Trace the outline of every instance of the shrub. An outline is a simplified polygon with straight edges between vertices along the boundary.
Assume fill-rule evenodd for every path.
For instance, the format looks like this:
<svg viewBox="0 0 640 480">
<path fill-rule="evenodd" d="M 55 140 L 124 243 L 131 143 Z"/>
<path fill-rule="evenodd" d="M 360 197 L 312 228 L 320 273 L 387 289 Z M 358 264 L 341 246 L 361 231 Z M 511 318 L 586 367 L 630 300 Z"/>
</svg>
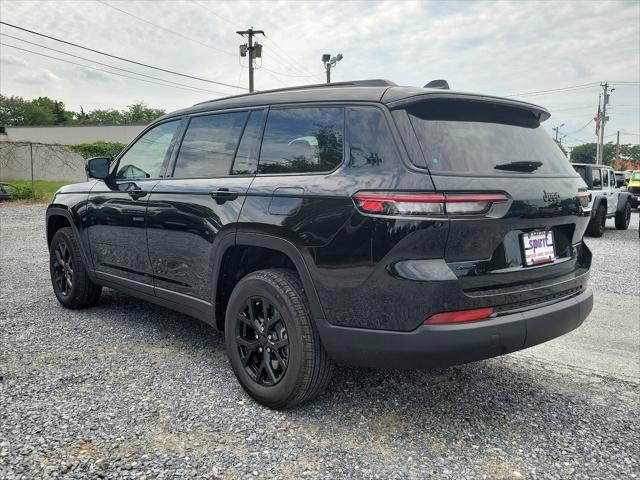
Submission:
<svg viewBox="0 0 640 480">
<path fill-rule="evenodd" d="M 35 199 L 34 196 L 31 185 L 24 183 L 14 185 L 15 189 L 13 196 L 13 200 L 31 200 Z"/>
<path fill-rule="evenodd" d="M 118 142 L 113 142 L 97 141 L 92 143 L 85 143 L 73 145 L 69 145 L 71 149 L 86 159 L 94 157 L 107 157 L 113 160 L 126 146 L 125 144 Z"/>
</svg>

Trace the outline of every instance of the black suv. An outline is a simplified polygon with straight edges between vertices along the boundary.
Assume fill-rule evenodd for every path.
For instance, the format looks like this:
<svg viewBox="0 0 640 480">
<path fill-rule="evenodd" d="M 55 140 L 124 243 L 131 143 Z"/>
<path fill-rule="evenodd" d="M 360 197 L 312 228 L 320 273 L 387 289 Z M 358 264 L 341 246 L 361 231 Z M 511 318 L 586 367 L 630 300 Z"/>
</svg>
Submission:
<svg viewBox="0 0 640 480">
<path fill-rule="evenodd" d="M 366 81 L 261 92 L 207 102 L 161 117 L 142 132 L 115 161 L 95 157 L 86 164 L 90 182 L 67 186 L 58 191 L 46 214 L 52 285 L 59 302 L 68 309 L 95 305 L 104 285 L 199 318 L 225 332 L 227 353 L 238 380 L 253 399 L 274 408 L 290 407 L 316 397 L 328 383 L 334 363 L 374 367 L 417 368 L 452 365 L 488 358 L 539 344 L 577 328 L 592 310 L 592 293 L 586 284 L 592 255 L 582 240 L 590 216 L 585 184 L 540 124 L 550 116 L 542 107 L 509 99 L 458 93 L 443 89 L 400 87 L 386 81 Z"/>
</svg>

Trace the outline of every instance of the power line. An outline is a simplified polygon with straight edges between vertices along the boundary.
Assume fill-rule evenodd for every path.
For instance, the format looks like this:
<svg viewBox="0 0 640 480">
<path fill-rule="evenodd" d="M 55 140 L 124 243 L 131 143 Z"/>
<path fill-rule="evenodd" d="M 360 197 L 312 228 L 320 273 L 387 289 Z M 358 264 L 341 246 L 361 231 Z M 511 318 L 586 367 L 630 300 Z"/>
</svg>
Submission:
<svg viewBox="0 0 640 480">
<path fill-rule="evenodd" d="M 585 84 L 572 86 L 564 87 L 553 89 L 540 91 L 528 92 L 516 94 L 506 95 L 505 97 L 535 96 L 547 93 L 551 93 L 571 90 L 582 89 L 588 88 L 600 85 L 600 82 L 592 82 Z"/>
<path fill-rule="evenodd" d="M 234 56 L 234 55 L 221 49 L 205 43 L 193 38 L 187 36 L 181 33 L 159 25 L 152 22 L 120 8 L 110 4 L 102 0 L 94 0 L 108 7 L 127 15 L 132 17 L 140 21 L 150 25 L 154 27 L 165 31 L 182 38 L 201 45 L 205 47 L 224 54 L 230 56 Z"/>
<path fill-rule="evenodd" d="M 159 67 L 154 66 L 115 55 L 94 49 L 71 42 L 47 35 L 2 21 L 0 21 L 0 24 L 4 25 L 23 31 L 79 48 L 112 58 L 131 63 L 149 68 L 167 73 L 205 82 L 237 89 L 248 90 L 244 87 L 225 83 L 191 75 L 185 74 Z"/>
<path fill-rule="evenodd" d="M 79 66 L 85 68 L 123 77 L 132 79 L 148 83 L 195 92 L 206 92 L 206 90 L 198 89 L 195 87 L 188 87 L 186 88 L 165 83 L 157 82 L 127 75 L 81 64 L 69 60 L 63 59 L 45 54 L 0 42 L 0 45 L 12 48 L 59 61 Z"/>
<path fill-rule="evenodd" d="M 594 119 L 590 119 L 584 126 L 577 130 L 572 132 L 569 134 L 565 134 L 565 136 L 567 136 L 575 134 L 580 132 L 586 128 L 593 122 L 594 122 Z"/>
<path fill-rule="evenodd" d="M 238 24 L 223 17 L 213 10 L 209 8 L 200 2 L 196 0 L 190 0 L 194 3 L 215 16 L 221 20 L 228 24 L 234 24 L 236 28 L 241 28 Z"/>
<path fill-rule="evenodd" d="M 272 37 L 265 35 L 266 39 L 277 49 L 285 56 L 288 58 L 287 63 L 291 63 L 295 68 L 301 72 L 306 74 L 310 74 L 310 70 L 305 67 L 298 61 L 290 55 L 281 47 L 279 45 Z M 278 53 L 274 51 L 273 53 Z M 313 74 L 309 76 L 314 76 Z"/>
<path fill-rule="evenodd" d="M 227 95 L 226 93 L 208 90 L 198 87 L 168 80 L 118 67 L 100 62 L 84 57 L 73 54 L 49 47 L 14 36 L 8 34 L 0 33 L 1 36 L 7 37 L 42 48 L 75 58 L 87 61 L 110 68 L 140 76 L 157 80 L 170 84 L 186 87 L 204 92 L 222 95 Z"/>
</svg>

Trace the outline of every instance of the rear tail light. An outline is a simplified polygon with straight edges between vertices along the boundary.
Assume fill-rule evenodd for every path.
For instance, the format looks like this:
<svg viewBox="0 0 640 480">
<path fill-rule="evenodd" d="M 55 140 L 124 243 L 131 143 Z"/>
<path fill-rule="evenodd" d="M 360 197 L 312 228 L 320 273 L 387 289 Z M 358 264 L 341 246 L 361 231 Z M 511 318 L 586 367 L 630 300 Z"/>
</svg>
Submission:
<svg viewBox="0 0 640 480">
<path fill-rule="evenodd" d="M 588 207 L 589 203 L 591 202 L 592 196 L 590 192 L 586 191 L 582 191 L 578 192 L 577 197 L 579 199 L 581 206 L 585 208 Z"/>
<path fill-rule="evenodd" d="M 469 322 L 483 320 L 487 320 L 494 312 L 494 307 L 486 307 L 477 309 L 449 312 L 439 313 L 427 318 L 424 322 L 424 324 L 431 325 L 435 325 L 452 324 Z"/>
<path fill-rule="evenodd" d="M 356 205 L 362 213 L 396 216 L 429 216 L 444 217 L 448 215 L 455 216 L 480 215 L 487 213 L 494 203 L 505 202 L 509 199 L 503 194 L 452 194 L 430 193 L 424 194 L 408 193 L 361 192 L 353 196 Z"/>
</svg>

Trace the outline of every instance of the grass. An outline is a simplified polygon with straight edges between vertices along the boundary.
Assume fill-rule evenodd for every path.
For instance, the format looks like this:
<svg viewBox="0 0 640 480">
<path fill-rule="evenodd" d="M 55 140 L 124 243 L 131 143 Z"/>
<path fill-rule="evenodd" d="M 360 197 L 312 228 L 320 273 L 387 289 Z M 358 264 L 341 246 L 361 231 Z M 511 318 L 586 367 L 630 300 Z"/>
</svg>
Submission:
<svg viewBox="0 0 640 480">
<path fill-rule="evenodd" d="M 10 184 L 16 187 L 17 190 L 15 199 L 10 202 L 6 202 L 6 204 L 25 203 L 46 203 L 50 202 L 54 194 L 60 187 L 74 182 L 70 181 L 53 181 L 35 180 L 33 186 L 33 193 L 31 180 L 0 180 L 0 182 Z"/>
</svg>

